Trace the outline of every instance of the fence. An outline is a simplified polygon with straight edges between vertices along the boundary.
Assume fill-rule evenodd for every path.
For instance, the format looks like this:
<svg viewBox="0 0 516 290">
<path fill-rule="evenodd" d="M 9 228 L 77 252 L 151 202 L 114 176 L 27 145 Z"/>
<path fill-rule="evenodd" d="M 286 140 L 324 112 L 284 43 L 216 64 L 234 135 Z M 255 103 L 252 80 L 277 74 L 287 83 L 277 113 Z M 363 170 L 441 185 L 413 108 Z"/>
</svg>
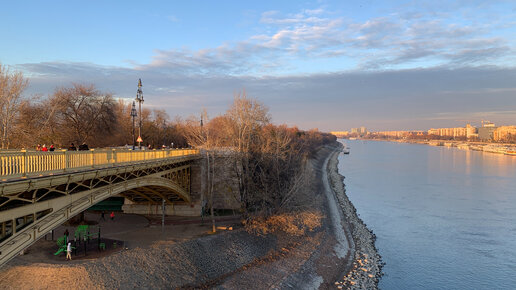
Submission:
<svg viewBox="0 0 516 290">
<path fill-rule="evenodd" d="M 181 157 L 199 154 L 199 150 L 195 149 L 144 150 L 137 151 L 117 149 L 105 150 L 96 150 L 92 149 L 89 151 L 68 151 L 64 150 L 51 152 L 33 151 L 4 151 L 0 152 L 0 181 L 4 181 L 12 178 L 26 177 L 30 175 L 64 173 L 73 170 L 104 167 L 134 163 L 145 161 L 156 160 L 175 157 Z"/>
</svg>

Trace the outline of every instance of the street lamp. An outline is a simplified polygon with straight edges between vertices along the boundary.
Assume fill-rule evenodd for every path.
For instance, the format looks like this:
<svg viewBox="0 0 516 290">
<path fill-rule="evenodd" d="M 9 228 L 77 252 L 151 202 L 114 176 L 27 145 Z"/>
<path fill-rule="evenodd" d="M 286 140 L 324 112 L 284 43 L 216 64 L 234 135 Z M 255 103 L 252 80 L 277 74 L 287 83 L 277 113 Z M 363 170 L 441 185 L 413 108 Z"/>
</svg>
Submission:
<svg viewBox="0 0 516 290">
<path fill-rule="evenodd" d="M 203 129 L 203 117 L 202 112 L 200 118 L 200 123 L 201 135 L 202 137 Z"/>
<path fill-rule="evenodd" d="M 135 101 L 133 101 L 132 106 L 131 112 L 130 114 L 132 118 L 132 128 L 133 146 L 133 150 L 135 150 L 136 143 L 135 134 L 135 117 L 137 116 L 137 112 L 135 106 Z"/>
<path fill-rule="evenodd" d="M 139 136 L 138 138 L 139 148 L 141 151 L 141 142 L 143 141 L 141 137 L 142 133 L 141 131 L 142 127 L 142 116 L 141 107 L 143 102 L 144 102 L 142 90 L 142 84 L 141 79 L 139 79 L 138 84 L 138 88 L 136 96 L 136 100 L 139 104 Z"/>
<path fill-rule="evenodd" d="M 164 149 L 166 145 L 165 141 L 166 133 L 167 126 L 166 128 L 166 122 L 167 121 L 163 120 L 163 147 Z"/>
</svg>

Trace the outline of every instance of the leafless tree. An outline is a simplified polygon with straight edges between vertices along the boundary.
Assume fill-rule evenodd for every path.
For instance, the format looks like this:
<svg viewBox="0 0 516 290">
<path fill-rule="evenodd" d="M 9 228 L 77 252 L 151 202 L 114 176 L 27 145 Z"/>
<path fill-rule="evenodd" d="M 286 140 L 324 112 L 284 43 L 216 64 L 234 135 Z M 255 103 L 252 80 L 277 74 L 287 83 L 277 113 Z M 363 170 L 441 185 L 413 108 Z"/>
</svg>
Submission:
<svg viewBox="0 0 516 290">
<path fill-rule="evenodd" d="M 204 198 L 207 198 L 209 208 L 212 221 L 212 231 L 216 233 L 216 225 L 214 217 L 214 191 L 216 171 L 217 170 L 216 161 L 216 149 L 219 145 L 219 139 L 214 137 L 216 131 L 213 125 L 209 126 L 203 126 L 204 123 L 209 124 L 210 122 L 206 110 L 202 111 L 200 120 L 192 117 L 186 120 L 184 127 L 184 133 L 188 143 L 196 147 L 201 148 L 205 155 L 206 165 L 206 177 L 205 181 L 206 187 L 206 193 L 201 202 L 204 203 Z"/>
<path fill-rule="evenodd" d="M 0 64 L 0 109 L 1 149 L 9 148 L 10 142 L 10 133 L 12 129 L 14 120 L 15 120 L 19 110 L 22 99 L 22 94 L 28 84 L 28 81 L 20 71 L 11 72 L 7 67 Z"/>
<path fill-rule="evenodd" d="M 68 88 L 64 87 L 57 89 L 51 98 L 51 104 L 56 107 L 56 122 L 60 127 L 60 131 L 63 140 L 66 139 L 70 142 L 88 142 L 98 146 L 105 146 L 105 140 L 99 140 L 93 137 L 102 136 L 110 136 L 117 121 L 114 111 L 115 103 L 111 95 L 101 93 L 92 85 L 73 84 L 73 86 Z"/>
<path fill-rule="evenodd" d="M 231 126 L 229 132 L 233 145 L 237 150 L 237 158 L 235 158 L 234 168 L 239 182 L 240 199 L 242 203 L 242 207 L 246 212 L 249 207 L 249 195 L 251 183 L 251 178 L 256 168 L 256 164 L 251 162 L 251 153 L 254 145 L 258 143 L 259 139 L 259 132 L 261 128 L 270 122 L 270 116 L 268 112 L 268 108 L 256 100 L 248 98 L 245 93 L 234 95 L 234 101 L 226 113 L 227 118 L 231 121 Z"/>
</svg>

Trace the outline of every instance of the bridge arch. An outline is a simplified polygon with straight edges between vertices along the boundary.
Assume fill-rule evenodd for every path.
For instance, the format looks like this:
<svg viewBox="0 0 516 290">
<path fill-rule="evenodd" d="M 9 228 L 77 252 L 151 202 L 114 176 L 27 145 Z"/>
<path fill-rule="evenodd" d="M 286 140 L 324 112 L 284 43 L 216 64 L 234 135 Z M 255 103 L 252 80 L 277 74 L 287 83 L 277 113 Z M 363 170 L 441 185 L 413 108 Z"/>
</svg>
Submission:
<svg viewBox="0 0 516 290">
<path fill-rule="evenodd" d="M 191 204 L 191 162 L 199 157 L 195 155 L 187 157 L 164 159 L 148 162 L 96 169 L 63 174 L 42 176 L 14 181 L 0 182 L 0 196 L 11 201 L 23 200 L 23 204 L 19 204 L 15 207 L 0 208 L 0 262 L 1 266 L 49 232 L 88 208 L 110 197 L 120 195 L 138 203 L 136 196 L 143 198 L 142 202 L 156 203 L 165 200 L 167 204 Z M 10 223 L 11 232 L 6 234 L 6 223 Z M 39 189 L 50 192 L 40 196 Z"/>
</svg>

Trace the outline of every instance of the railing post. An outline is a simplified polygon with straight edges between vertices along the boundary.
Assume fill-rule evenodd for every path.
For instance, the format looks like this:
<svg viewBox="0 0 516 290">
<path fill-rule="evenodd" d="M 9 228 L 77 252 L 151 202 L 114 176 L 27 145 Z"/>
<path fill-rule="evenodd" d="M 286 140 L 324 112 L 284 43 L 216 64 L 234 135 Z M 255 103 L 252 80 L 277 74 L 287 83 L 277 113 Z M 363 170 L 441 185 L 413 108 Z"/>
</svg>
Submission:
<svg viewBox="0 0 516 290">
<path fill-rule="evenodd" d="M 65 173 L 70 165 L 70 155 L 69 151 L 65 150 L 63 150 L 63 152 L 65 156 L 64 160 L 65 164 L 64 165 L 63 170 Z"/>
<path fill-rule="evenodd" d="M 95 160 L 94 149 L 90 149 L 91 159 L 91 163 L 93 169 L 95 166 Z"/>
<path fill-rule="evenodd" d="M 112 149 L 112 160 L 113 160 L 112 162 L 113 168 L 117 162 L 116 149 Z"/>
<path fill-rule="evenodd" d="M 22 176 L 25 177 L 27 176 L 28 166 L 28 161 L 27 150 L 22 150 L 23 154 L 23 159 L 22 157 L 23 163 L 23 169 Z"/>
</svg>

